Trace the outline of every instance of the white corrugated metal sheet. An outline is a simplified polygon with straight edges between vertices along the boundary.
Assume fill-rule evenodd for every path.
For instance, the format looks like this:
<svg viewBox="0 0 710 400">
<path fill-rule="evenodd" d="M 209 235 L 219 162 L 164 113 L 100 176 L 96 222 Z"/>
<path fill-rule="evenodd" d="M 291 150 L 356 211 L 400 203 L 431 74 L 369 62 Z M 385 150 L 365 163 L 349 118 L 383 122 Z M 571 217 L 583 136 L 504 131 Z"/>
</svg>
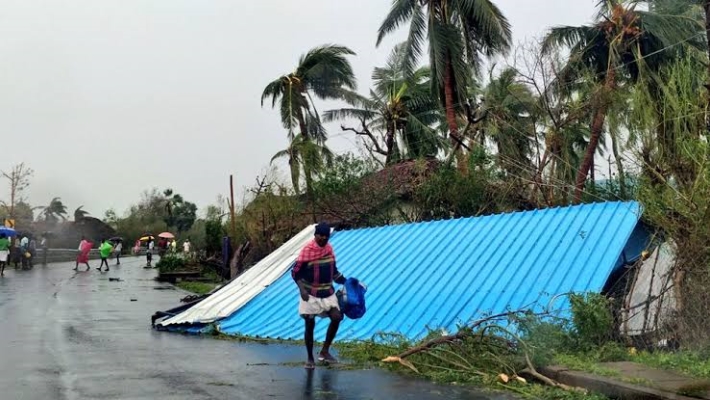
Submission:
<svg viewBox="0 0 710 400">
<path fill-rule="evenodd" d="M 201 324 L 210 323 L 233 314 L 237 310 L 265 289 L 289 270 L 302 248 L 313 238 L 315 225 L 311 225 L 303 230 L 272 253 L 259 262 L 226 286 L 199 303 L 182 313 L 157 324 L 163 326 L 181 324 Z"/>
</svg>

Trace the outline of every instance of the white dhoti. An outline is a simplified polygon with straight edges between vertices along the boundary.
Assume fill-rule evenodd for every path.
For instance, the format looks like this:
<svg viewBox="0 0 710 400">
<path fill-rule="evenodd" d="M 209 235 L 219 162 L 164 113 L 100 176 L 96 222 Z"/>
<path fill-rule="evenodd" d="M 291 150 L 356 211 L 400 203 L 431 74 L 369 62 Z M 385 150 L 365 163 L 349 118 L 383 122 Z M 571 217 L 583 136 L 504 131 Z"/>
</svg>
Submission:
<svg viewBox="0 0 710 400">
<path fill-rule="evenodd" d="M 331 309 L 335 309 L 339 310 L 339 305 L 337 296 L 334 294 L 326 298 L 320 298 L 309 295 L 308 301 L 304 301 L 301 297 L 299 304 L 298 311 L 300 316 L 318 316 L 322 318 L 328 317 Z"/>
</svg>

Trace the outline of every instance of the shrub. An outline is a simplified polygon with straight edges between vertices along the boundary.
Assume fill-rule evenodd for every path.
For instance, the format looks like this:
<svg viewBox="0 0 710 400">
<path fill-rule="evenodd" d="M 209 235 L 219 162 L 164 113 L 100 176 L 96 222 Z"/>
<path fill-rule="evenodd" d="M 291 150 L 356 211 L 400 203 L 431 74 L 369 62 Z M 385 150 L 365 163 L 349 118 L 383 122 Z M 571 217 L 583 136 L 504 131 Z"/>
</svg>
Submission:
<svg viewBox="0 0 710 400">
<path fill-rule="evenodd" d="M 614 326 L 610 300 L 601 294 L 595 293 L 589 293 L 585 294 L 571 294 L 570 299 L 572 314 L 573 332 L 579 346 L 585 348 L 601 346 L 610 341 L 612 337 Z"/>
<path fill-rule="evenodd" d="M 186 262 L 185 258 L 178 254 L 170 254 L 170 253 L 161 257 L 159 261 L 156 265 L 160 273 L 170 272 L 178 270 L 183 268 L 186 266 Z"/>
</svg>

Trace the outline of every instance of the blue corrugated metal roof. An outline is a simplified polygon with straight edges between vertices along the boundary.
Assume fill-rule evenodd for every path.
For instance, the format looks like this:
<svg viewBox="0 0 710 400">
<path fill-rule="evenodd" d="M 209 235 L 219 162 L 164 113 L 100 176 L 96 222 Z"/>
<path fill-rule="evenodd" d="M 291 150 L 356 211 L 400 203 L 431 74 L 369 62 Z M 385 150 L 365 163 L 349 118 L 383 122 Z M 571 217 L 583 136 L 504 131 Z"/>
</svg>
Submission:
<svg viewBox="0 0 710 400">
<path fill-rule="evenodd" d="M 378 333 L 399 333 L 411 339 L 421 338 L 431 329 L 456 330 L 457 325 L 475 319 L 485 313 L 499 313 L 533 304 L 545 307 L 553 296 L 570 292 L 601 291 L 640 217 L 640 205 L 635 202 L 610 202 L 470 218 L 419 223 L 337 232 L 331 238 L 339 268 L 345 275 L 358 278 L 368 285 L 368 312 L 361 320 L 344 320 L 338 335 L 338 340 L 355 340 L 370 339 Z M 300 339 L 303 334 L 303 324 L 297 313 L 298 293 L 290 276 L 285 275 L 234 314 L 218 323 L 221 331 L 230 334 L 287 339 Z M 316 337 L 322 341 L 328 324 L 326 320 L 317 324 Z M 553 308 L 564 313 L 566 299 L 553 302 Z"/>
</svg>

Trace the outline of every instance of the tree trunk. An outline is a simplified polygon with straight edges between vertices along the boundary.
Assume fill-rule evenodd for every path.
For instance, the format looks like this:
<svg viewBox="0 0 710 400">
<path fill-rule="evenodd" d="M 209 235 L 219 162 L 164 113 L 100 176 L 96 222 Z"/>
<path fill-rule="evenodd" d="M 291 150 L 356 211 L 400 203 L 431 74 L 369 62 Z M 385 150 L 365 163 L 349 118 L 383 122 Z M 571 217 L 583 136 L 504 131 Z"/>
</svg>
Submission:
<svg viewBox="0 0 710 400">
<path fill-rule="evenodd" d="M 445 75 L 444 89 L 445 95 L 445 107 L 447 123 L 451 134 L 458 135 L 458 128 L 456 118 L 455 110 L 454 87 L 453 69 L 449 60 L 447 61 Z M 453 146 L 457 144 L 454 138 L 451 138 Z"/>
<path fill-rule="evenodd" d="M 13 184 L 11 187 L 10 202 L 9 213 L 8 217 L 13 220 L 15 217 L 14 213 L 16 197 L 16 185 Z"/>
<path fill-rule="evenodd" d="M 590 140 L 585 152 L 584 157 L 577 174 L 575 186 L 574 204 L 580 204 L 586 180 L 593 165 L 594 158 L 599 142 L 603 130 L 606 114 L 608 110 L 608 95 L 615 84 L 615 71 L 610 63 L 607 73 L 596 104 L 595 111 L 591 126 Z"/>
<path fill-rule="evenodd" d="M 312 223 L 318 223 L 317 218 L 315 206 L 315 199 L 313 193 L 312 185 L 313 181 L 312 176 L 313 170 L 308 166 L 304 165 L 304 169 L 306 190 L 307 203 L 310 208 L 312 216 Z"/>
<path fill-rule="evenodd" d="M 464 139 L 458 136 L 458 128 L 456 119 L 454 89 L 454 77 L 453 68 L 449 57 L 446 63 L 446 67 L 444 79 L 444 93 L 445 97 L 444 102 L 446 118 L 449 129 L 449 134 L 453 152 L 458 162 L 459 169 L 464 171 L 465 165 L 459 141 Z"/>
<path fill-rule="evenodd" d="M 392 161 L 393 152 L 394 148 L 394 137 L 395 135 L 394 122 L 389 122 L 387 125 L 387 130 L 385 138 L 386 153 L 387 152 L 386 156 L 385 165 L 389 165 Z"/>
<path fill-rule="evenodd" d="M 710 43 L 710 0 L 704 0 L 703 7 L 704 5 L 705 19 L 705 24 L 707 43 Z M 708 64 L 708 79 L 710 79 L 710 62 Z M 708 47 L 708 56 L 709 62 L 710 60 L 710 47 Z M 710 90 L 710 82 L 707 83 L 707 89 Z"/>
<path fill-rule="evenodd" d="M 618 139 L 615 134 L 611 134 L 612 148 L 613 153 L 615 160 L 618 175 L 619 179 L 620 191 L 620 196 L 623 200 L 627 200 L 626 189 L 625 174 L 622 160 L 621 160 L 618 143 Z"/>
<path fill-rule="evenodd" d="M 540 203 L 536 193 L 540 192 L 545 199 L 545 193 L 542 187 L 542 180 L 543 172 L 548 163 L 549 152 L 546 148 L 541 160 L 539 160 L 538 168 L 534 178 L 534 182 L 532 190 L 530 199 L 531 203 L 535 204 L 539 206 Z"/>
</svg>

